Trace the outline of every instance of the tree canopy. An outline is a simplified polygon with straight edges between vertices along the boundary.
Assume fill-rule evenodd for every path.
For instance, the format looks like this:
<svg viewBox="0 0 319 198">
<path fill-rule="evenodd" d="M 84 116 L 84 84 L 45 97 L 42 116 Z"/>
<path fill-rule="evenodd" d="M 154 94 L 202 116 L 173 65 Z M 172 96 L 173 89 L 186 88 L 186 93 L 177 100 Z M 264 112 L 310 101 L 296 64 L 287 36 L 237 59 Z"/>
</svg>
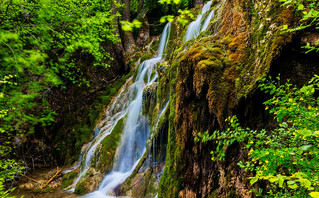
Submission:
<svg viewBox="0 0 319 198">
<path fill-rule="evenodd" d="M 1 69 L 0 76 L 0 136 L 1 140 L 0 155 L 0 188 L 4 181 L 10 180 L 19 169 L 17 165 L 23 165 L 24 162 L 15 160 L 13 150 L 15 137 L 22 137 L 33 133 L 36 126 L 44 126 L 50 124 L 54 119 L 55 112 L 51 111 L 45 96 L 52 87 L 60 86 L 63 88 L 66 84 L 73 84 L 90 86 L 88 81 L 84 78 L 79 66 L 81 59 L 86 56 L 93 65 L 108 67 L 107 60 L 111 59 L 110 54 L 103 48 L 103 42 L 119 42 L 119 37 L 115 33 L 112 22 L 113 18 L 109 4 L 101 0 L 37 0 L 2 0 L 0 4 L 0 65 Z"/>
</svg>

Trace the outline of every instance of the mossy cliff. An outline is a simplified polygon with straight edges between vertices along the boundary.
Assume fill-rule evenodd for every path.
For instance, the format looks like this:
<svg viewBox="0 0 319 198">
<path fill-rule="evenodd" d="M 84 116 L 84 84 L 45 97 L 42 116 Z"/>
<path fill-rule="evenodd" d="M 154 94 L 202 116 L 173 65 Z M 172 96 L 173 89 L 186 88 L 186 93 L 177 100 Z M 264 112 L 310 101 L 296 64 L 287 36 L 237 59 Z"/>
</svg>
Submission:
<svg viewBox="0 0 319 198">
<path fill-rule="evenodd" d="M 215 3 L 222 3 L 215 20 L 210 26 L 210 30 L 206 31 L 205 35 L 184 44 L 181 48 L 171 51 L 167 58 L 169 62 L 168 73 L 165 77 L 161 76 L 159 81 L 170 82 L 165 89 L 169 89 L 170 103 L 167 155 L 165 168 L 160 184 L 159 197 L 247 197 L 251 196 L 248 190 L 248 183 L 243 172 L 236 164 L 248 153 L 236 143 L 226 149 L 226 160 L 221 162 L 217 161 L 212 162 L 210 152 L 214 147 L 214 143 L 195 143 L 194 139 L 198 132 L 210 131 L 225 128 L 225 118 L 233 114 L 240 101 L 256 90 L 258 80 L 267 75 L 274 61 L 280 54 L 282 47 L 287 43 L 291 42 L 292 36 L 281 32 L 283 24 L 294 25 L 293 11 L 281 6 L 277 0 L 267 1 L 254 1 L 232 0 Z"/>
</svg>

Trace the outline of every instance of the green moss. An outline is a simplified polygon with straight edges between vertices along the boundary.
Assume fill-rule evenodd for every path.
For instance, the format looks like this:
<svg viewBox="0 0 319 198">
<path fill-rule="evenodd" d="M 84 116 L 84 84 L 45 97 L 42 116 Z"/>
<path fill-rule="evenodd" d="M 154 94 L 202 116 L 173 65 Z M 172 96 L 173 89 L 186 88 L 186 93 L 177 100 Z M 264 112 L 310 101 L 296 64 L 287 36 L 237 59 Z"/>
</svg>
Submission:
<svg viewBox="0 0 319 198">
<path fill-rule="evenodd" d="M 137 68 L 134 72 L 133 77 L 133 81 L 135 81 L 138 73 L 138 69 Z"/>
<path fill-rule="evenodd" d="M 51 188 L 48 187 L 44 189 L 43 188 L 43 192 L 49 192 L 55 189 Z"/>
<path fill-rule="evenodd" d="M 146 53 L 148 54 L 144 54 L 140 59 L 141 64 L 142 62 L 151 58 L 152 58 L 152 54 L 150 53 Z"/>
<path fill-rule="evenodd" d="M 78 194 L 83 195 L 89 193 L 86 188 L 85 186 L 86 180 L 83 180 L 83 181 L 77 184 L 75 189 L 74 192 Z"/>
<path fill-rule="evenodd" d="M 206 123 L 201 123 L 200 117 L 202 112 L 199 110 L 208 106 L 209 113 L 205 112 L 205 116 L 217 117 L 219 126 L 223 128 L 225 118 L 231 115 L 239 100 L 254 90 L 259 79 L 268 73 L 271 63 L 280 51 L 281 46 L 290 40 L 289 36 L 282 34 L 280 30 L 280 26 L 288 15 L 278 1 L 271 1 L 266 4 L 249 1 L 226 1 L 221 7 L 221 11 L 218 15 L 224 20 L 214 21 L 214 26 L 220 28 L 214 30 L 218 35 L 209 36 L 209 31 L 197 38 L 181 45 L 175 40 L 169 46 L 169 71 L 159 71 L 159 77 L 158 102 L 167 94 L 167 83 L 169 83 L 170 97 L 169 132 L 168 139 L 166 163 L 163 175 L 160 182 L 159 197 L 178 197 L 178 193 L 185 188 L 187 181 L 182 178 L 185 173 L 185 163 L 182 158 L 185 151 L 185 142 L 189 142 L 193 135 L 188 135 L 200 131 L 204 131 L 212 127 Z M 184 37 L 180 34 L 172 37 L 173 39 Z M 218 192 L 210 195 L 210 197 L 218 197 Z M 237 196 L 232 191 L 229 196 Z M 213 127 L 218 128 L 217 123 Z M 185 124 L 186 120 L 190 122 Z"/>
<path fill-rule="evenodd" d="M 123 86 L 128 78 L 132 75 L 132 71 L 130 71 L 130 73 L 124 76 L 124 75 L 116 81 L 109 87 L 106 90 L 102 96 L 100 96 L 98 102 L 97 100 L 97 104 L 102 104 L 104 106 L 108 105 L 113 97 L 117 94 L 118 90 Z"/>
<path fill-rule="evenodd" d="M 152 45 L 152 48 L 151 48 L 153 52 L 156 52 L 157 51 L 159 46 L 159 42 L 155 43 L 157 44 Z"/>
<path fill-rule="evenodd" d="M 157 71 L 159 76 L 158 79 L 158 86 L 156 96 L 157 94 L 157 100 L 161 107 L 162 107 L 169 97 L 169 75 L 167 62 L 165 62 L 163 63 L 157 67 Z"/>
<path fill-rule="evenodd" d="M 104 138 L 101 142 L 101 147 L 98 151 L 99 153 L 97 169 L 102 171 L 104 173 L 108 172 L 111 170 L 113 161 L 115 156 L 116 150 L 120 143 L 122 133 L 124 129 L 125 123 L 125 117 L 124 117 L 118 121 L 116 125 L 112 131 L 111 134 Z"/>
<path fill-rule="evenodd" d="M 145 172 L 135 174 L 125 181 L 121 186 L 121 193 L 131 197 L 155 197 L 157 193 L 158 189 L 158 183 L 156 177 L 153 173 L 153 168 L 149 167 Z"/>
<path fill-rule="evenodd" d="M 177 155 L 177 151 L 178 147 L 176 139 L 176 124 L 175 126 L 176 120 L 176 91 L 175 87 L 177 86 L 176 76 L 177 72 L 177 63 L 172 64 L 169 69 L 170 83 L 169 90 L 170 96 L 170 100 L 169 107 L 170 105 L 170 110 L 168 118 L 169 122 L 168 136 L 167 153 L 164 171 L 160 181 L 159 189 L 158 193 L 159 197 L 178 197 L 178 193 L 179 189 L 176 188 L 179 186 L 178 183 L 178 178 L 182 175 L 179 170 L 176 166 L 176 162 L 180 160 L 178 158 L 183 157 Z"/>
<path fill-rule="evenodd" d="M 32 191 L 35 193 L 40 193 L 41 191 L 41 189 L 37 189 L 37 190 Z"/>
<path fill-rule="evenodd" d="M 158 191 L 158 185 L 156 176 L 153 174 L 152 174 L 149 180 L 147 190 L 145 196 L 146 197 L 155 197 Z"/>
<path fill-rule="evenodd" d="M 77 171 L 74 171 L 67 173 L 63 176 L 62 181 L 62 188 L 64 189 L 71 185 L 76 178 L 77 176 Z"/>
<path fill-rule="evenodd" d="M 154 112 L 154 108 L 156 108 L 156 93 L 158 83 L 156 82 L 155 82 L 150 85 L 144 88 L 143 93 L 143 107 L 142 112 L 144 115 L 148 115 L 151 120 L 152 118 L 152 112 Z M 151 125 L 151 122 L 150 123 Z"/>
</svg>

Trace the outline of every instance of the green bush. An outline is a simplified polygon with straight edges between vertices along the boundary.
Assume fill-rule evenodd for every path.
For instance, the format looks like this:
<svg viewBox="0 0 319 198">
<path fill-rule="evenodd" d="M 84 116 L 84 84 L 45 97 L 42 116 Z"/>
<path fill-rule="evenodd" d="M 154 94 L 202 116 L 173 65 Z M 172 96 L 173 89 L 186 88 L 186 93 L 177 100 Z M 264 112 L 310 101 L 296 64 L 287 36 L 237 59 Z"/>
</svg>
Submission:
<svg viewBox="0 0 319 198">
<path fill-rule="evenodd" d="M 299 25 L 295 27 L 288 27 L 288 25 L 283 25 L 282 31 L 287 32 L 292 32 L 306 29 L 307 28 L 313 28 L 318 29 L 319 27 L 319 1 L 315 0 L 280 0 L 278 1 L 283 3 L 282 6 L 291 7 L 291 6 L 294 8 L 296 15 L 300 17 Z M 314 51 L 319 52 L 319 47 L 318 49 L 319 41 L 315 41 L 314 43 L 307 43 L 303 48 L 307 49 L 307 53 L 311 51 Z"/>
<path fill-rule="evenodd" d="M 26 140 L 33 134 L 36 127 L 47 126 L 53 122 L 55 114 L 51 109 L 46 99 L 46 95 L 54 87 L 64 87 L 68 84 L 73 84 L 89 86 L 88 81 L 84 78 L 83 67 L 88 64 L 109 67 L 106 63 L 111 57 L 103 47 L 103 42 L 118 42 L 119 38 L 115 33 L 112 25 L 114 16 L 111 15 L 110 3 L 100 0 L 85 1 L 77 0 L 45 0 L 33 1 L 29 0 L 23 1 L 2 0 L 0 4 L 0 63 L 1 67 L 0 78 L 0 132 L 1 136 L 0 155 L 0 183 L 7 182 L 20 172 L 22 164 L 18 162 L 17 157 L 13 150 L 13 138 L 17 137 Z M 86 127 L 81 129 L 84 134 L 88 136 L 88 129 Z M 82 142 L 87 137 L 81 137 Z M 0 193 L 3 193 L 2 187 Z"/>
<path fill-rule="evenodd" d="M 256 196 L 267 197 L 310 197 L 319 198 L 319 122 L 318 118 L 319 112 L 319 97 L 316 97 L 316 93 L 319 89 L 319 76 L 316 75 L 309 83 L 299 89 L 288 82 L 284 84 L 280 84 L 279 76 L 276 80 L 269 80 L 263 79 L 259 87 L 264 91 L 274 97 L 265 102 L 265 109 L 272 113 L 280 126 L 271 131 L 262 130 L 258 131 L 242 128 L 238 122 L 237 117 L 233 117 L 226 119 L 230 126 L 227 131 L 215 131 L 210 136 L 207 131 L 203 134 L 199 133 L 195 141 L 204 141 L 215 140 L 217 144 L 216 150 L 212 151 L 212 160 L 224 160 L 225 154 L 225 148 L 230 145 L 235 141 L 242 143 L 249 151 L 247 161 L 238 163 L 239 166 L 250 172 L 255 173 L 254 176 L 249 178 L 252 186 L 259 181 L 263 181 L 268 184 L 266 188 L 260 188 L 257 192 L 253 187 L 251 190 Z"/>
</svg>

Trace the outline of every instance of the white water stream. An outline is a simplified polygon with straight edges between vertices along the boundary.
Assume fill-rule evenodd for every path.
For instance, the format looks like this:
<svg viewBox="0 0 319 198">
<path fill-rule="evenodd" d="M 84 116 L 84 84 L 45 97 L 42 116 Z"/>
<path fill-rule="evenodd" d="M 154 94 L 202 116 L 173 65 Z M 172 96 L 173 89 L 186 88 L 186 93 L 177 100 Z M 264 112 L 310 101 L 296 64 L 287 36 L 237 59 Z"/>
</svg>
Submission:
<svg viewBox="0 0 319 198">
<path fill-rule="evenodd" d="M 185 42 L 192 39 L 197 37 L 200 33 L 206 30 L 212 18 L 213 18 L 215 9 L 212 11 L 205 17 L 205 14 L 209 11 L 211 7 L 212 1 L 208 1 L 203 7 L 200 14 L 197 16 L 196 20 L 190 23 L 186 31 L 184 42 Z"/>
</svg>

